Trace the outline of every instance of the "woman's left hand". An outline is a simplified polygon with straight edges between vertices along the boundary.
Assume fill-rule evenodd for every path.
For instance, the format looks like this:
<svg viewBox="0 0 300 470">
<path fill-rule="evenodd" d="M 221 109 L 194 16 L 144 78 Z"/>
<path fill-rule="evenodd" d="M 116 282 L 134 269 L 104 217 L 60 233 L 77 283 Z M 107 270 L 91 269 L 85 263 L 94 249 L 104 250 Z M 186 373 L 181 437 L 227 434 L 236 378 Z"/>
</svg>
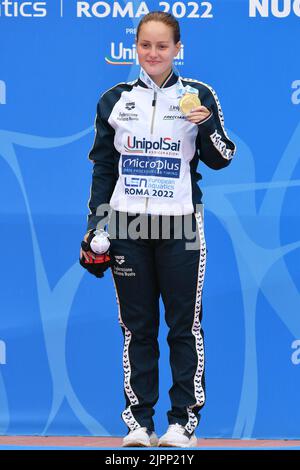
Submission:
<svg viewBox="0 0 300 470">
<path fill-rule="evenodd" d="M 187 120 L 195 124 L 199 124 L 204 120 L 208 118 L 211 114 L 211 111 L 204 106 L 200 106 L 196 107 L 187 114 L 186 115 Z"/>
</svg>

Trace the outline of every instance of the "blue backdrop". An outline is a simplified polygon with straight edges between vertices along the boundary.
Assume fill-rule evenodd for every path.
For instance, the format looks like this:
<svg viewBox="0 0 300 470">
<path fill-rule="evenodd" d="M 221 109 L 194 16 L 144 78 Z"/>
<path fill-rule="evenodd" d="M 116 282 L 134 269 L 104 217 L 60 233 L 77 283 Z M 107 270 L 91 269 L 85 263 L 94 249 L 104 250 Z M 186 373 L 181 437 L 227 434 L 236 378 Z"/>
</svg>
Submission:
<svg viewBox="0 0 300 470">
<path fill-rule="evenodd" d="M 208 2 L 129 2 L 58 0 L 32 2 L 0 0 L 0 138 L 1 244 L 2 250 L 0 315 L 0 434 L 121 435 L 127 430 L 120 417 L 124 404 L 122 385 L 122 335 L 118 323 L 114 289 L 110 272 L 100 281 L 84 272 L 77 262 L 79 245 L 86 228 L 87 205 L 92 168 L 86 157 L 94 139 L 93 125 L 97 101 L 103 91 L 119 81 L 130 81 L 138 75 L 134 45 L 134 30 L 143 14 L 155 9 L 170 9 L 181 21 L 183 48 L 176 63 L 182 77 L 192 77 L 212 85 L 218 93 L 225 116 L 226 129 L 239 148 L 234 163 L 219 173 L 202 166 L 206 236 L 209 251 L 205 283 L 203 327 L 205 331 L 207 400 L 199 430 L 201 437 L 300 438 L 299 390 L 300 386 L 300 299 L 299 295 L 300 233 L 299 212 L 300 156 L 300 84 L 298 48 L 300 27 L 300 0 L 212 0 Z M 160 397 L 155 416 L 157 432 L 162 433 L 167 425 L 166 412 L 169 407 L 168 390 L 171 384 L 165 323 L 161 322 Z"/>
</svg>

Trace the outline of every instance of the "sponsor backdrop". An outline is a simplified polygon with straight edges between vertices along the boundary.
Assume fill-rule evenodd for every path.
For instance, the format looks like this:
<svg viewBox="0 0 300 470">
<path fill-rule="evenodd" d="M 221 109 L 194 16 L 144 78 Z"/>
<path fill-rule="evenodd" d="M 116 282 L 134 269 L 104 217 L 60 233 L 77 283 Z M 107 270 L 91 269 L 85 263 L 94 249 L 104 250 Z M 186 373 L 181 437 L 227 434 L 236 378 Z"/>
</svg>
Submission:
<svg viewBox="0 0 300 470">
<path fill-rule="evenodd" d="M 300 244 L 299 201 L 300 89 L 299 56 L 297 49 L 300 27 L 300 0 L 228 0 L 160 2 L 70 0 L 28 1 L 0 1 L 0 146 L 1 236 L 0 425 L 0 434 L 77 435 L 121 435 L 127 430 L 120 417 L 124 403 L 122 387 L 122 336 L 118 321 L 114 290 L 110 272 L 101 280 L 91 277 L 78 264 L 79 245 L 85 229 L 92 166 L 86 157 L 94 139 L 93 125 L 97 101 L 102 92 L 117 82 L 134 80 L 138 72 L 134 43 L 135 29 L 141 16 L 153 9 L 171 11 L 181 21 L 183 46 L 175 63 L 183 77 L 193 77 L 210 84 L 218 93 L 225 116 L 225 126 L 238 147 L 234 163 L 218 173 L 201 164 L 208 260 L 205 283 L 203 324 L 205 331 L 207 400 L 198 434 L 203 437 L 300 438 L 300 317 L 299 280 Z M 165 327 L 162 308 L 160 376 L 160 396 L 155 415 L 157 431 L 162 433 L 167 425 L 166 412 L 169 407 L 168 390 L 171 382 Z"/>
</svg>

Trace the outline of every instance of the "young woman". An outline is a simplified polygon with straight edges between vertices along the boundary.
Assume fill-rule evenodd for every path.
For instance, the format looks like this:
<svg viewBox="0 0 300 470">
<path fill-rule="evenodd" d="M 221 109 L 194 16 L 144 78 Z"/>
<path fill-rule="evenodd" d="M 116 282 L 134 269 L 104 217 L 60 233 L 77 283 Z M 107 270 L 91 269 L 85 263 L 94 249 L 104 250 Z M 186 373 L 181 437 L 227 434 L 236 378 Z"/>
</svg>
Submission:
<svg viewBox="0 0 300 470">
<path fill-rule="evenodd" d="M 143 17 L 137 29 L 136 45 L 140 68 L 139 78 L 132 82 L 116 84 L 102 95 L 97 109 L 95 142 L 89 156 L 94 163 L 87 230 L 81 250 L 81 265 L 100 278 L 104 270 L 111 264 L 119 308 L 119 320 L 124 336 L 123 364 L 126 405 L 122 417 L 129 431 L 123 442 L 123 446 L 165 446 L 188 447 L 196 446 L 197 442 L 194 432 L 199 422 L 199 412 L 205 403 L 203 333 L 201 328 L 202 308 L 202 292 L 206 260 L 206 250 L 201 209 L 201 192 L 196 182 L 202 177 L 196 171 L 199 160 L 213 169 L 221 169 L 229 164 L 235 152 L 235 146 L 225 133 L 222 112 L 215 92 L 207 85 L 196 80 L 180 78 L 173 69 L 173 60 L 181 48 L 179 24 L 172 15 L 161 12 L 152 12 Z M 164 302 L 166 321 L 169 328 L 168 338 L 173 384 L 170 390 L 171 409 L 168 413 L 169 429 L 159 440 L 154 431 L 154 406 L 158 399 L 158 360 L 159 296 Z M 110 249 L 103 254 L 95 248 L 95 229 L 105 225 L 105 209 L 108 204 L 112 211 L 109 231 Z M 191 239 L 183 228 L 189 220 L 196 245 L 188 246 Z M 96 236 L 104 239 L 104 251 L 108 249 L 107 234 L 96 231 Z M 130 224 L 140 231 L 129 230 Z M 167 231 L 162 227 L 167 220 Z"/>
</svg>

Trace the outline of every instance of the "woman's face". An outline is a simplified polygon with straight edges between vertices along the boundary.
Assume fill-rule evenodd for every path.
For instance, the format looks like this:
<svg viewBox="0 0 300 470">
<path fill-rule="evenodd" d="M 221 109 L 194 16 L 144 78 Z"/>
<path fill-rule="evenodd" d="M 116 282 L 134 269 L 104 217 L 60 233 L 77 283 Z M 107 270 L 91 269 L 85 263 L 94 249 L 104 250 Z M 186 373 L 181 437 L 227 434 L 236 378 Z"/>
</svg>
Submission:
<svg viewBox="0 0 300 470">
<path fill-rule="evenodd" d="M 181 43 L 174 44 L 173 31 L 171 27 L 159 21 L 149 21 L 141 26 L 138 39 L 136 43 L 139 62 L 142 67 L 155 82 L 163 81 L 163 79 L 167 77 L 172 67 L 173 58 L 179 53 Z"/>
</svg>

